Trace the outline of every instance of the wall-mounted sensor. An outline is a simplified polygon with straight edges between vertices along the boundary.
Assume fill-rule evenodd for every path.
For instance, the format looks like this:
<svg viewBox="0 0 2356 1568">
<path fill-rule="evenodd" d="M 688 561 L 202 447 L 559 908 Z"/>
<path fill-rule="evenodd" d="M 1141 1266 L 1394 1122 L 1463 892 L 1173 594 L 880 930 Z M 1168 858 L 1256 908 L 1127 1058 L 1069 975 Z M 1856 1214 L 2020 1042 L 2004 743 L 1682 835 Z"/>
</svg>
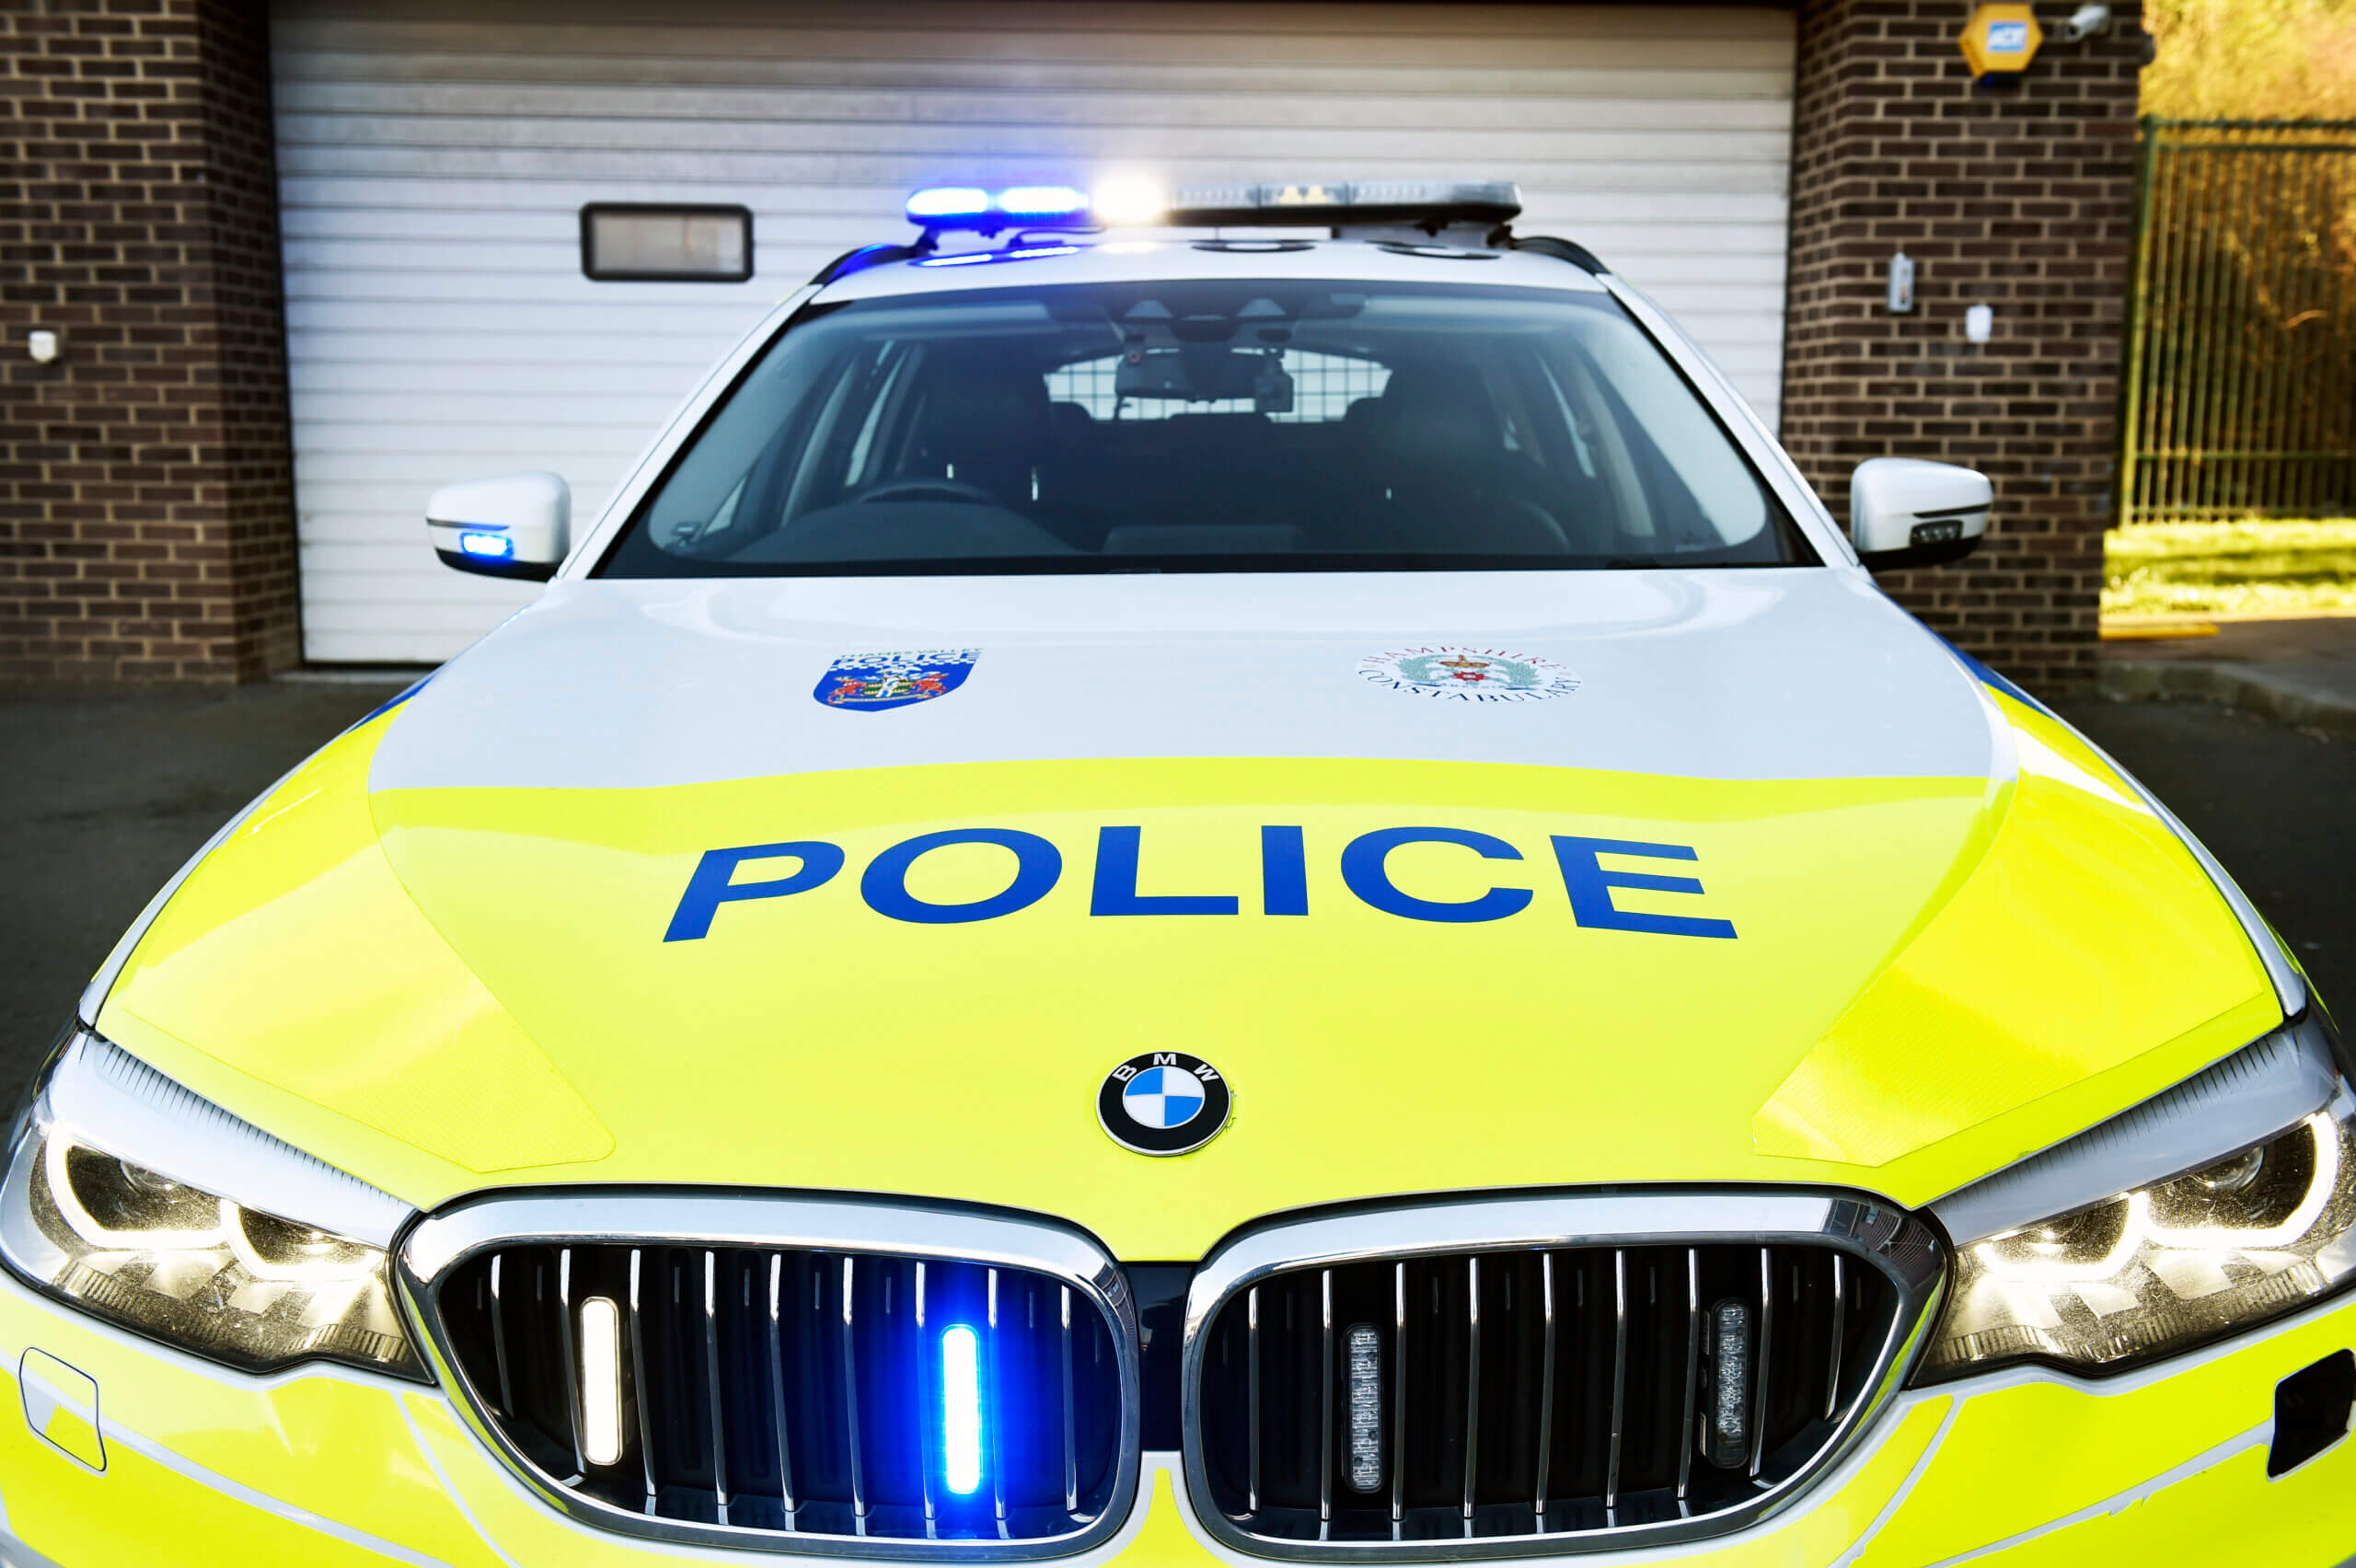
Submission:
<svg viewBox="0 0 2356 1568">
<path fill-rule="evenodd" d="M 55 331 L 47 329 L 34 329 L 29 333 L 27 341 L 29 357 L 37 363 L 46 364 L 55 361 L 59 354 L 59 339 Z"/>
<path fill-rule="evenodd" d="M 1985 305 L 1974 305 L 1968 307 L 1965 314 L 1965 334 L 1968 340 L 1974 343 L 1986 343 L 1992 338 L 1993 316 L 1992 306 Z"/>
<path fill-rule="evenodd" d="M 1914 307 L 1914 262 L 1901 250 L 1892 256 L 1888 263 L 1888 309 L 1894 314 L 1911 313 Z"/>
</svg>

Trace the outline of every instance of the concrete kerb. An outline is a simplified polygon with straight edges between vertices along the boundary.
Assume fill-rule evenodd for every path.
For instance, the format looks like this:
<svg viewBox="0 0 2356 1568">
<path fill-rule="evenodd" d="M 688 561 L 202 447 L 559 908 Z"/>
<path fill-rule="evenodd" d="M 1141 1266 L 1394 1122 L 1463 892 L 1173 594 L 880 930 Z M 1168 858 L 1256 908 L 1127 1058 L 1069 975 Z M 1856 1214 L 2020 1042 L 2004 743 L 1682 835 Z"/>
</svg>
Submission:
<svg viewBox="0 0 2356 1568">
<path fill-rule="evenodd" d="M 2163 662 L 2108 659 L 2102 666 L 2100 686 L 2103 696 L 2119 700 L 2186 700 L 2212 703 L 2254 713 L 2281 723 L 2356 740 L 2356 699 L 2319 692 L 2280 678 L 2270 678 L 2262 665 L 2189 660 Z"/>
</svg>

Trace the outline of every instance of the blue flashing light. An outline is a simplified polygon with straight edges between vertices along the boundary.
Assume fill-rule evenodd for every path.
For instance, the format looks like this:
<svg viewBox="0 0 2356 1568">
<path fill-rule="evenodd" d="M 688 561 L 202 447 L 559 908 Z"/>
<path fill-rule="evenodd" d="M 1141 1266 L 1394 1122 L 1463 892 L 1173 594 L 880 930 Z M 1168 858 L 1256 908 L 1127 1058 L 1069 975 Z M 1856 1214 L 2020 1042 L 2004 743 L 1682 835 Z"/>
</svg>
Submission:
<svg viewBox="0 0 2356 1568">
<path fill-rule="evenodd" d="M 976 1334 L 970 1326 L 955 1325 L 945 1330 L 941 1336 L 944 1483 L 954 1495 L 971 1496 L 980 1485 L 982 1414 Z"/>
<path fill-rule="evenodd" d="M 460 533 L 458 540 L 460 550 L 465 554 L 491 559 L 512 559 L 515 553 L 514 541 L 498 534 L 484 532 L 467 531 Z"/>
<path fill-rule="evenodd" d="M 1011 188 L 999 192 L 995 204 L 999 212 L 1019 217 L 1046 217 L 1068 216 L 1085 213 L 1091 204 L 1087 192 L 1065 186 L 1025 186 Z"/>
<path fill-rule="evenodd" d="M 908 198 L 906 207 L 907 217 L 915 222 L 979 216 L 991 211 L 991 200 L 988 191 L 976 188 L 949 187 L 920 190 Z"/>
<path fill-rule="evenodd" d="M 1075 245 L 1055 245 L 1011 249 L 1004 253 L 1008 259 L 1030 259 L 1075 254 L 1082 248 Z"/>
<path fill-rule="evenodd" d="M 999 253 L 988 251 L 970 251 L 923 259 L 916 264 L 922 267 L 950 267 L 970 265 L 997 259 Z"/>
</svg>

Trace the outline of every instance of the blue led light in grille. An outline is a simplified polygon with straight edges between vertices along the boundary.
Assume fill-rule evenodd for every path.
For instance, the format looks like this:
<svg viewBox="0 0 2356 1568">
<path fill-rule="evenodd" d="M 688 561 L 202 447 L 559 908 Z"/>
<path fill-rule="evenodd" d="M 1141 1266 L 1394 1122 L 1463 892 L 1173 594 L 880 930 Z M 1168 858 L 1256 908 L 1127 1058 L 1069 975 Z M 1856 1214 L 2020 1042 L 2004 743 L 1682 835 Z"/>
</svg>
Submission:
<svg viewBox="0 0 2356 1568">
<path fill-rule="evenodd" d="M 941 1342 L 944 1485 L 956 1495 L 970 1496 L 980 1485 L 982 1412 L 976 1337 L 972 1328 L 958 1324 L 944 1331 Z"/>
</svg>

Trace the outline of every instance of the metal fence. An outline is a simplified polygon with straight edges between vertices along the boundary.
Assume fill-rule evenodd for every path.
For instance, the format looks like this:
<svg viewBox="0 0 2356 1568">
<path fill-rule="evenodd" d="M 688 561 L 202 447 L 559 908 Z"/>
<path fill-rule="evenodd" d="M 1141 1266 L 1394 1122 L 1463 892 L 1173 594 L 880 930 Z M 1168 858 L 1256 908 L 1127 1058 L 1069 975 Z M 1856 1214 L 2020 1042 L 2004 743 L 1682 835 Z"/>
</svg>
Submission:
<svg viewBox="0 0 2356 1568">
<path fill-rule="evenodd" d="M 2144 120 L 2134 281 L 2122 412 L 2121 522 L 2356 513 L 2356 121 L 2189 121 Z"/>
</svg>

